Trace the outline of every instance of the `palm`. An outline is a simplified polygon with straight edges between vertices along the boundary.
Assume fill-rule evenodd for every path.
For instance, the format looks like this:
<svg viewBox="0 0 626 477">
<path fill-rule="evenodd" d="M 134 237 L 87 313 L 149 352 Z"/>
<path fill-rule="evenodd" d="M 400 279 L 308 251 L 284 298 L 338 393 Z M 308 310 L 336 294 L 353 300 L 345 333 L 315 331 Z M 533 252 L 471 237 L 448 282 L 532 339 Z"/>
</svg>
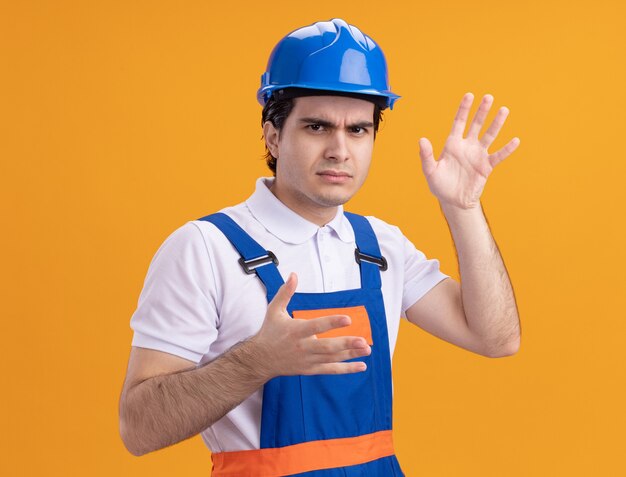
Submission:
<svg viewBox="0 0 626 477">
<path fill-rule="evenodd" d="M 492 96 L 485 96 L 469 128 L 467 137 L 462 137 L 473 98 L 469 93 L 463 98 L 450 135 L 438 160 L 434 160 L 432 147 L 427 139 L 423 138 L 420 142 L 420 152 L 424 172 L 431 191 L 441 202 L 463 208 L 477 207 L 487 179 L 496 164 L 512 153 L 520 142 L 516 137 L 496 153 L 489 154 L 488 148 L 495 139 L 509 112 L 506 108 L 501 108 L 493 122 L 481 139 L 477 137 L 491 106 Z"/>
</svg>

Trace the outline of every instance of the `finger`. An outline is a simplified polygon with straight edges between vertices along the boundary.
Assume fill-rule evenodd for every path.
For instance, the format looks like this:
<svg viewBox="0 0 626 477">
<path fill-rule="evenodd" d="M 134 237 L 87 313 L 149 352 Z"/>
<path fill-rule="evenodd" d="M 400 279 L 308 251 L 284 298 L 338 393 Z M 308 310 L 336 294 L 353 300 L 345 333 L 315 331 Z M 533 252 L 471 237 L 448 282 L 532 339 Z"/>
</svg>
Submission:
<svg viewBox="0 0 626 477">
<path fill-rule="evenodd" d="M 436 162 L 433 154 L 433 150 L 432 146 L 430 142 L 427 138 L 422 138 L 419 140 L 420 152 L 419 150 L 422 165 L 422 169 L 426 177 L 430 176 L 436 167 Z"/>
<path fill-rule="evenodd" d="M 453 123 L 451 134 L 453 136 L 457 136 L 462 137 L 464 132 L 467 120 L 472 103 L 474 98 L 472 93 L 466 93 L 463 98 L 461 102 Z"/>
<path fill-rule="evenodd" d="M 311 375 L 322 374 L 346 374 L 351 373 L 362 372 L 367 369 L 367 365 L 363 362 L 359 362 L 339 363 L 325 364 L 321 364 L 313 366 L 307 371 L 303 374 Z"/>
<path fill-rule="evenodd" d="M 302 322 L 301 328 L 300 328 L 296 336 L 305 337 L 320 334 L 329 330 L 342 327 L 347 326 L 351 323 L 350 317 L 346 315 L 331 315 L 322 317 L 310 319 L 300 319 L 294 320 Z"/>
<path fill-rule="evenodd" d="M 291 298 L 295 292 L 297 285 L 297 275 L 292 272 L 289 276 L 286 282 L 281 286 L 276 294 L 268 306 L 268 308 L 277 309 L 282 311 L 286 311 L 288 305 Z"/>
<path fill-rule="evenodd" d="M 354 349 L 361 350 L 369 348 L 369 347 L 365 338 L 353 336 L 349 337 L 324 338 L 306 341 L 305 348 L 314 354 L 330 354 Z"/>
<path fill-rule="evenodd" d="M 479 107 L 470 125 L 467 136 L 473 138 L 477 138 L 480 131 L 493 103 L 493 96 L 488 94 L 483 97 L 483 98 Z"/>
<path fill-rule="evenodd" d="M 483 146 L 488 149 L 496 138 L 506 119 L 509 113 L 509 109 L 505 107 L 501 107 L 498 112 L 496 116 L 487 130 L 483 136 L 480 141 Z"/>
<path fill-rule="evenodd" d="M 356 358 L 360 358 L 371 354 L 371 348 L 369 347 L 367 348 L 353 349 L 340 351 L 340 352 L 329 354 L 315 354 L 311 355 L 317 363 L 337 363 Z"/>
<path fill-rule="evenodd" d="M 493 168 L 494 167 L 516 150 L 520 143 L 519 138 L 515 137 L 508 143 L 502 148 L 496 152 L 488 156 L 488 159 Z"/>
</svg>

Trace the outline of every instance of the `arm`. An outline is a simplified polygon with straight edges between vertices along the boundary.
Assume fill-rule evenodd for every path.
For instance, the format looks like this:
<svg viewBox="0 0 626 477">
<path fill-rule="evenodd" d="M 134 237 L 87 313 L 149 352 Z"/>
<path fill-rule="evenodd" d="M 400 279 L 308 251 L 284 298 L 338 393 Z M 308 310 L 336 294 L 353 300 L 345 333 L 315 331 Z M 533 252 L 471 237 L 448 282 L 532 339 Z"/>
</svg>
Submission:
<svg viewBox="0 0 626 477">
<path fill-rule="evenodd" d="M 450 278 L 441 282 L 407 310 L 406 314 L 409 321 L 434 335 L 463 348 L 488 357 L 500 357 L 514 354 L 518 351 L 520 342 L 520 324 L 513 290 L 502 258 L 490 232 L 485 218 L 481 211 L 473 212 L 466 216 L 458 216 L 458 211 L 444 212 L 455 242 L 461 278 L 461 284 Z"/>
<path fill-rule="evenodd" d="M 127 377 L 120 399 L 120 434 L 125 445 L 132 454 L 139 455 L 168 446 L 193 436 L 210 426 L 239 404 L 268 380 L 278 375 L 312 374 L 336 374 L 363 371 L 366 365 L 361 362 L 342 363 L 348 359 L 369 355 L 370 348 L 362 337 L 345 337 L 318 339 L 314 335 L 350 324 L 349 316 L 335 315 L 308 320 L 294 320 L 287 314 L 286 307 L 297 286 L 297 277 L 293 273 L 269 305 L 261 330 L 251 338 L 235 346 L 215 360 L 196 370 L 192 362 L 169 354 L 135 347 L 131 352 Z"/>
<path fill-rule="evenodd" d="M 482 138 L 478 140 L 478 134 L 494 98 L 485 96 L 465 138 L 463 134 L 473 97 L 468 94 L 463 99 L 450 136 L 438 161 L 434 160 L 431 144 L 425 138 L 420 141 L 423 169 L 431 190 L 438 198 L 456 247 L 462 284 L 449 279 L 442 282 L 406 311 L 409 321 L 450 342 L 472 351 L 491 357 L 511 355 L 519 350 L 520 326 L 514 294 L 505 266 L 480 205 L 480 197 L 487 178 L 494 166 L 513 152 L 519 143 L 516 137 L 495 154 L 488 154 L 487 150 L 497 135 L 508 113 L 507 108 L 502 108 Z"/>
<path fill-rule="evenodd" d="M 135 347 L 131 351 L 127 378 L 120 399 L 120 434 L 125 445 L 132 454 L 138 456 L 179 442 L 197 434 L 217 421 L 261 386 L 268 378 L 259 364 L 260 350 L 249 340 L 235 346 L 215 360 L 196 370 L 193 362 L 158 351 Z M 144 379 L 145 374 L 154 372 L 158 373 Z"/>
</svg>

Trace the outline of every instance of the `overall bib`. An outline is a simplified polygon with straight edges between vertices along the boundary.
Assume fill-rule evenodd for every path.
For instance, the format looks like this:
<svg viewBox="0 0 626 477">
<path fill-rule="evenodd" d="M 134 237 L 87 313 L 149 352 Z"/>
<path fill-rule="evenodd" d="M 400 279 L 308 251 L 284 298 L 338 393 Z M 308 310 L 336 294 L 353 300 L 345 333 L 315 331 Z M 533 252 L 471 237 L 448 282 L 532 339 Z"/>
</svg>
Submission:
<svg viewBox="0 0 626 477">
<path fill-rule="evenodd" d="M 325 293 L 295 293 L 286 309 L 293 318 L 305 319 L 334 314 L 350 315 L 352 321 L 350 326 L 318 334 L 318 339 L 333 336 L 363 336 L 371 346 L 371 355 L 347 361 L 365 361 L 367 371 L 343 375 L 279 376 L 264 384 L 261 423 L 260 449 L 213 453 L 213 477 L 241 476 L 262 477 L 382 477 L 404 476 L 394 453 L 392 438 L 392 393 L 391 364 L 387 325 L 381 288 L 380 270 L 386 270 L 386 260 L 382 257 L 374 231 L 365 217 L 345 212 L 354 230 L 357 248 L 354 254 L 360 267 L 361 288 Z M 278 261 L 272 252 L 265 250 L 228 216 L 220 212 L 200 219 L 214 223 L 241 255 L 239 262 L 247 273 L 255 273 L 266 287 L 268 304 L 284 282 L 276 266 Z"/>
</svg>

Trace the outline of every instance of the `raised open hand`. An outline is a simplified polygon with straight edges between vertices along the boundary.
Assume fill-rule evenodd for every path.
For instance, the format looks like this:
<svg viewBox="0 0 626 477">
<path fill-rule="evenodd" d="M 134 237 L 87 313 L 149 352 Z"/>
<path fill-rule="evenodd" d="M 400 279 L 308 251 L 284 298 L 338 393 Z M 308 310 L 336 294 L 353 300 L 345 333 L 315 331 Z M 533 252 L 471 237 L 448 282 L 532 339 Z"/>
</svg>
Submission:
<svg viewBox="0 0 626 477">
<path fill-rule="evenodd" d="M 478 137 L 486 117 L 493 103 L 493 96 L 485 95 L 470 125 L 466 137 L 463 137 L 469 112 L 474 99 L 473 94 L 467 93 L 463 97 L 453 124 L 451 132 L 437 161 L 434 160 L 432 144 L 425 138 L 420 139 L 420 155 L 422 162 L 422 168 L 432 193 L 439 199 L 440 203 L 466 209 L 479 207 L 481 195 L 488 177 L 495 166 L 511 154 L 519 146 L 520 140 L 515 137 L 499 150 L 490 154 L 488 149 L 496 138 L 510 111 L 505 107 L 500 108 L 492 123 L 480 139 Z"/>
</svg>

